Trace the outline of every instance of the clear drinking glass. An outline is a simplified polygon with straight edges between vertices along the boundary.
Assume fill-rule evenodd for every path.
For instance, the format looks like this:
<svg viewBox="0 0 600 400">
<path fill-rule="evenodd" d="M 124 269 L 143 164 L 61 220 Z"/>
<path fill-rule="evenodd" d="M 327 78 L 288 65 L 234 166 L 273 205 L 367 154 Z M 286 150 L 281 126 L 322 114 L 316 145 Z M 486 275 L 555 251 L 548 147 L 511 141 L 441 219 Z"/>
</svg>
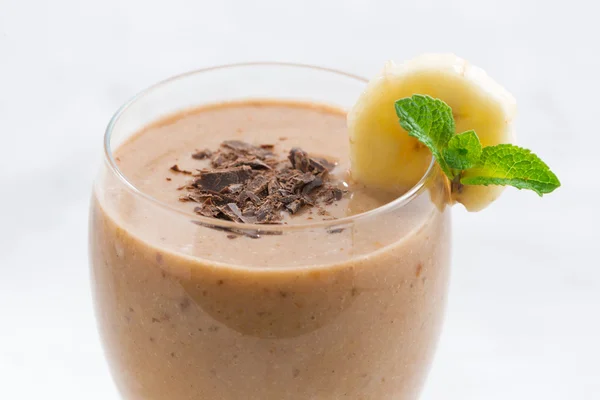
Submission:
<svg viewBox="0 0 600 400">
<path fill-rule="evenodd" d="M 224 101 L 261 98 L 312 101 L 348 109 L 365 86 L 365 79 L 325 68 L 277 63 L 249 63 L 210 68 L 181 75 L 150 87 L 121 108 L 111 120 L 105 135 L 105 157 L 94 187 L 90 218 L 90 259 L 97 320 L 113 378 L 124 400 L 243 399 L 248 400 L 291 399 L 417 399 L 429 368 L 443 320 L 449 272 L 450 222 L 445 181 L 433 161 L 418 184 L 395 201 L 365 213 L 336 220 L 296 225 L 242 225 L 203 217 L 171 208 L 137 189 L 117 167 L 112 153 L 122 142 L 152 122 L 183 109 Z M 250 234 L 228 242 L 223 232 L 213 227 L 241 229 Z"/>
</svg>

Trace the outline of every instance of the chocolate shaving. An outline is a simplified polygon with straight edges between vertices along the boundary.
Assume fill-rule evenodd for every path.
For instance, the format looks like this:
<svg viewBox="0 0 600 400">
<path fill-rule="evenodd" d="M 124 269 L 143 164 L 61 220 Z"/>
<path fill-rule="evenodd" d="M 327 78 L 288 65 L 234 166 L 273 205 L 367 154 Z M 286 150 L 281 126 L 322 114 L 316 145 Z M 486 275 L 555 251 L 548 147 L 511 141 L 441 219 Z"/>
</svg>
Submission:
<svg viewBox="0 0 600 400">
<path fill-rule="evenodd" d="M 286 205 L 286 207 L 289 211 L 292 215 L 293 214 L 297 213 L 304 204 L 303 199 L 299 198 Z"/>
<path fill-rule="evenodd" d="M 322 171 L 326 171 L 330 172 L 336 167 L 337 163 L 332 162 L 324 158 L 317 157 L 313 157 L 312 159 L 311 157 L 310 163 L 311 167 L 315 170 Z"/>
<path fill-rule="evenodd" d="M 282 197 L 279 198 L 279 201 L 286 205 L 291 203 L 299 199 L 299 196 L 291 194 L 287 194 Z"/>
<path fill-rule="evenodd" d="M 298 148 L 292 148 L 290 152 L 288 157 L 291 163 L 293 168 L 299 170 L 303 172 L 309 171 L 310 167 L 310 160 L 306 152 Z"/>
<path fill-rule="evenodd" d="M 248 192 L 249 191 L 255 194 L 259 194 L 267 189 L 270 182 L 266 176 L 262 175 L 258 175 L 251 181 L 249 183 L 246 188 Z"/>
<path fill-rule="evenodd" d="M 315 201 L 310 197 L 306 195 L 302 195 L 302 198 L 305 204 L 310 206 L 313 207 L 316 205 Z"/>
<path fill-rule="evenodd" d="M 184 187 L 187 191 L 179 200 L 199 203 L 193 210 L 199 215 L 244 224 L 280 224 L 285 213 L 296 214 L 307 208 L 316 207 L 321 215 L 328 215 L 321 205 L 331 204 L 342 198 L 344 192 L 335 186 L 328 174 L 337 165 L 323 158 L 309 156 L 306 152 L 298 148 L 293 148 L 286 159 L 276 158 L 273 152 L 275 146 L 271 144 L 257 146 L 237 140 L 224 141 L 217 151 L 204 150 L 193 154 L 192 158 L 199 160 L 210 160 L 211 169 L 203 169 Z M 281 234 L 276 232 L 219 227 L 194 221 L 199 225 L 212 227 L 237 235 L 243 235 L 254 238 L 264 234 Z M 182 172 L 175 164 L 174 171 Z"/>
<path fill-rule="evenodd" d="M 221 193 L 237 194 L 239 193 L 244 189 L 244 185 L 240 183 L 234 183 L 236 184 L 231 184 L 228 186 L 227 186 L 221 190 Z"/>
<path fill-rule="evenodd" d="M 317 177 L 307 184 L 302 188 L 302 194 L 305 195 L 310 194 L 310 192 L 317 188 L 322 186 L 323 185 L 323 181 L 321 177 L 317 175 Z"/>
<path fill-rule="evenodd" d="M 235 151 L 242 152 L 250 153 L 256 148 L 250 144 L 249 143 L 237 140 L 227 140 L 222 143 L 221 146 L 224 147 L 228 148 Z"/>
<path fill-rule="evenodd" d="M 224 206 L 219 208 L 219 211 L 228 219 L 235 222 L 242 222 L 241 218 L 242 214 L 241 211 L 238 206 L 234 203 L 228 203 L 228 204 Z"/>
<path fill-rule="evenodd" d="M 234 203 L 230 203 L 226 206 L 234 213 L 236 217 L 239 221 L 235 221 L 237 222 L 242 221 L 240 222 L 247 223 L 256 223 L 257 219 L 253 216 L 244 215 L 237 205 Z"/>
<path fill-rule="evenodd" d="M 242 159 L 237 161 L 231 166 L 235 167 L 240 166 L 248 166 L 253 169 L 271 169 L 271 167 L 267 164 L 259 159 Z"/>
<path fill-rule="evenodd" d="M 247 190 L 243 190 L 238 197 L 237 202 L 240 204 L 244 204 L 249 200 L 256 204 L 260 204 L 261 202 L 261 198 L 251 191 Z"/>
<path fill-rule="evenodd" d="M 276 178 L 271 178 L 273 179 L 269 180 L 267 188 L 268 189 L 268 193 L 269 195 L 273 195 L 277 193 L 280 188 L 280 186 Z"/>
<path fill-rule="evenodd" d="M 219 214 L 220 211 L 214 204 L 210 203 L 205 203 L 201 206 L 195 207 L 194 210 L 197 213 L 204 216 L 209 217 L 216 218 Z"/>
<path fill-rule="evenodd" d="M 211 166 L 216 169 L 224 167 L 229 165 L 233 161 L 231 157 L 228 157 L 228 155 L 220 153 L 215 154 L 217 155 L 211 158 Z"/>
<path fill-rule="evenodd" d="M 280 217 L 277 212 L 281 206 L 272 201 L 268 200 L 262 204 L 256 212 L 257 223 L 265 223 L 277 221 L 281 218 Z"/>
<path fill-rule="evenodd" d="M 212 156 L 213 152 L 207 149 L 206 149 L 193 154 L 192 153 L 192 158 L 198 160 L 202 160 L 210 158 Z"/>
<path fill-rule="evenodd" d="M 248 143 L 242 141 L 236 140 L 230 140 L 228 141 L 224 141 L 221 146 L 232 150 L 237 152 L 255 156 L 262 160 L 269 156 L 274 154 L 268 149 L 263 148 L 259 146 L 254 146 Z"/>
<path fill-rule="evenodd" d="M 177 173 L 181 173 L 190 175 L 193 173 L 190 171 L 180 169 L 178 165 L 176 164 L 175 164 L 169 169 L 172 171 Z"/>
</svg>

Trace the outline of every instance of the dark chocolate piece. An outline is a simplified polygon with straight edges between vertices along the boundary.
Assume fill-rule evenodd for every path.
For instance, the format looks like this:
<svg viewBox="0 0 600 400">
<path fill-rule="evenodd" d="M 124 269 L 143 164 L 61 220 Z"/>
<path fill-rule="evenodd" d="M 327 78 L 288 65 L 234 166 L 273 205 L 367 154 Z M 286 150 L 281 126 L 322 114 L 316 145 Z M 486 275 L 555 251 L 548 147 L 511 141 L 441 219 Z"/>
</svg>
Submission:
<svg viewBox="0 0 600 400">
<path fill-rule="evenodd" d="M 269 184 L 269 179 L 264 175 L 257 175 L 257 176 L 253 178 L 253 180 L 249 182 L 246 188 L 246 190 L 251 192 L 257 195 L 261 193 L 267 189 Z"/>
<path fill-rule="evenodd" d="M 194 181 L 194 186 L 205 190 L 209 190 L 217 192 L 230 185 L 244 183 L 251 177 L 251 168 L 244 165 L 243 167 L 229 168 L 221 170 L 215 170 L 202 172 L 199 178 Z"/>
<path fill-rule="evenodd" d="M 216 169 L 221 168 L 226 168 L 230 166 L 237 159 L 237 155 L 233 153 L 223 153 L 219 152 L 214 154 L 211 160 L 211 166 Z"/>
<path fill-rule="evenodd" d="M 310 165 L 310 160 L 306 152 L 298 148 L 292 148 L 290 152 L 288 157 L 291 163 L 293 168 L 305 172 L 309 171 Z"/>
<path fill-rule="evenodd" d="M 298 212 L 304 204 L 303 200 L 300 198 L 299 198 L 286 205 L 286 207 L 292 215 Z"/>
<path fill-rule="evenodd" d="M 323 181 L 321 177 L 320 176 L 316 176 L 313 180 L 304 186 L 301 191 L 303 195 L 307 195 L 309 194 L 315 189 L 322 186 L 323 185 Z"/>
<path fill-rule="evenodd" d="M 274 221 L 280 218 L 277 212 L 277 208 L 275 204 L 271 201 L 267 200 L 256 212 L 257 223 L 262 223 Z"/>
</svg>

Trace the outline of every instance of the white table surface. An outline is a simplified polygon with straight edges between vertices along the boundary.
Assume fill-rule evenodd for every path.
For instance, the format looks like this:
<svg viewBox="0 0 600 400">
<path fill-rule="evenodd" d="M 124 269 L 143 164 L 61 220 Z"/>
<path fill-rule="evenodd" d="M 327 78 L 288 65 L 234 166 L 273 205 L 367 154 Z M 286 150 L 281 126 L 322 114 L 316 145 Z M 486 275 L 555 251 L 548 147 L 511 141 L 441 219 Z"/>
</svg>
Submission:
<svg viewBox="0 0 600 400">
<path fill-rule="evenodd" d="M 520 108 L 517 127 L 521 145 L 534 148 L 555 170 L 564 184 L 556 193 L 541 200 L 533 193 L 507 189 L 501 200 L 480 214 L 468 214 L 457 206 L 454 212 L 453 278 L 445 328 L 424 395 L 424 400 L 600 399 L 600 272 L 599 249 L 600 195 L 598 176 L 600 67 L 598 5 L 590 0 L 553 1 L 516 0 L 392 1 L 359 0 L 331 1 L 173 1 L 169 2 L 107 0 L 91 2 L 72 0 L 43 1 L 0 0 L 0 312 L 0 399 L 117 399 L 97 336 L 90 297 L 87 263 L 87 214 L 91 183 L 100 160 L 102 131 L 114 110 L 134 93 L 170 75 L 208 65 L 247 60 L 278 60 L 319 64 L 371 76 L 389 59 L 402 60 L 426 51 L 452 51 L 481 66 L 516 95 Z"/>
</svg>

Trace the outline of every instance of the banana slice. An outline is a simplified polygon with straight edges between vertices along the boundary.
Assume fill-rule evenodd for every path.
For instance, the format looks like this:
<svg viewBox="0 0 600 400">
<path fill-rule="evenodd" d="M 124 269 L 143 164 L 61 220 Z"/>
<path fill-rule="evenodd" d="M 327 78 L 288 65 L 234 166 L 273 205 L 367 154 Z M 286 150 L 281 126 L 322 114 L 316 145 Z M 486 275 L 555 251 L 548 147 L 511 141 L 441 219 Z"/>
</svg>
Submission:
<svg viewBox="0 0 600 400">
<path fill-rule="evenodd" d="M 371 80 L 348 115 L 348 123 L 350 142 L 351 172 L 353 179 L 365 185 L 381 189 L 395 190 L 414 186 L 424 174 L 432 158 L 429 150 L 407 134 L 398 122 L 394 106 L 396 100 L 416 94 L 426 94 L 444 101 L 452 108 L 458 133 L 471 129 L 475 130 L 484 146 L 514 142 L 512 121 L 516 113 L 516 103 L 512 95 L 488 76 L 483 70 L 452 54 L 425 54 L 399 65 L 389 61 L 381 73 Z M 504 188 L 500 186 L 464 186 L 453 191 L 452 198 L 461 203 L 470 211 L 480 211 L 497 198 Z"/>
</svg>

